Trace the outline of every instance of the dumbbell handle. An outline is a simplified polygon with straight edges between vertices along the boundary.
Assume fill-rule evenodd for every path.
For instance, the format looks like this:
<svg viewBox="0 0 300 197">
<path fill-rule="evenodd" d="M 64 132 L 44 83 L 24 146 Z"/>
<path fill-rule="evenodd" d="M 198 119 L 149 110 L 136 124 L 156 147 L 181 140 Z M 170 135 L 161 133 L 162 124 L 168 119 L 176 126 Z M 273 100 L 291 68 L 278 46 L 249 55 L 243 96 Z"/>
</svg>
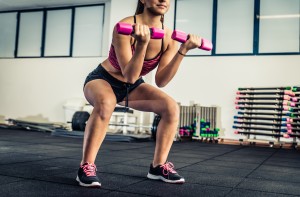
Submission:
<svg viewBox="0 0 300 197">
<path fill-rule="evenodd" d="M 120 22 L 119 23 L 118 22 L 116 26 L 117 30 L 118 35 L 119 34 L 126 35 L 130 35 L 134 33 L 134 28 L 131 24 Z M 149 28 L 151 35 L 151 39 L 162 39 L 164 36 L 164 30 L 162 29 L 151 27 L 153 28 Z"/>
<path fill-rule="evenodd" d="M 189 37 L 188 36 L 185 32 L 177 30 L 174 30 L 172 34 L 172 39 L 173 39 L 179 42 L 183 43 L 187 41 Z M 213 46 L 211 42 L 209 40 L 202 38 L 201 43 L 201 45 L 197 48 L 208 51 L 212 50 Z"/>
</svg>

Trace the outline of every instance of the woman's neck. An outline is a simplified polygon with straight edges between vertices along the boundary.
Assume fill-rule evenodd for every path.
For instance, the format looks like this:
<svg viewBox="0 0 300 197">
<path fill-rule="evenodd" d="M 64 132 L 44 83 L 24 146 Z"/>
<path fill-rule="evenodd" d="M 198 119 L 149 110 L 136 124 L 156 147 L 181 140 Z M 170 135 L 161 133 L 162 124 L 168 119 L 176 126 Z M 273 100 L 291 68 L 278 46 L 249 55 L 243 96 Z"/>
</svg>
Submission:
<svg viewBox="0 0 300 197">
<path fill-rule="evenodd" d="M 142 22 L 142 23 L 152 27 L 159 26 L 161 25 L 161 16 L 159 15 L 154 15 L 150 13 L 142 13 L 137 16 L 140 22 Z"/>
</svg>

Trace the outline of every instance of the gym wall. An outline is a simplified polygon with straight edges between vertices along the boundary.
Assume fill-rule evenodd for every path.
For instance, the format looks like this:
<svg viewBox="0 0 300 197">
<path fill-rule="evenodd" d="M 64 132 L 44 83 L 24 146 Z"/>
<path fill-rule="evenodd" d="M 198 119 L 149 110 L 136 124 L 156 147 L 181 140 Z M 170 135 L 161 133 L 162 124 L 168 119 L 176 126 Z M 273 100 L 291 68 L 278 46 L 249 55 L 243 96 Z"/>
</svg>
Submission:
<svg viewBox="0 0 300 197">
<path fill-rule="evenodd" d="M 86 75 L 102 61 L 107 57 L 110 42 L 112 29 L 116 22 L 122 18 L 129 15 L 134 15 L 137 0 L 112 0 L 105 4 L 105 28 L 103 41 L 105 41 L 102 53 L 104 57 L 82 58 L 34 58 L 0 59 L 0 116 L 5 116 L 5 118 L 15 118 L 38 117 L 50 121 L 64 122 L 64 111 L 63 106 L 66 101 L 71 98 L 83 98 L 82 86 Z M 237 138 L 232 129 L 233 117 L 235 113 L 234 105 L 235 93 L 238 87 L 256 86 L 286 86 L 299 84 L 298 78 L 300 57 L 299 55 L 282 55 L 274 56 L 218 56 L 186 57 L 183 61 L 177 74 L 168 86 L 162 89 L 184 105 L 188 105 L 191 101 L 206 106 L 216 105 L 220 107 L 221 111 L 221 129 L 225 130 L 226 137 L 231 138 Z M 166 17 L 166 25 L 173 29 L 174 21 L 174 0 L 171 0 L 172 5 Z M 154 75 L 150 74 L 147 78 L 148 83 L 154 83 Z"/>
</svg>

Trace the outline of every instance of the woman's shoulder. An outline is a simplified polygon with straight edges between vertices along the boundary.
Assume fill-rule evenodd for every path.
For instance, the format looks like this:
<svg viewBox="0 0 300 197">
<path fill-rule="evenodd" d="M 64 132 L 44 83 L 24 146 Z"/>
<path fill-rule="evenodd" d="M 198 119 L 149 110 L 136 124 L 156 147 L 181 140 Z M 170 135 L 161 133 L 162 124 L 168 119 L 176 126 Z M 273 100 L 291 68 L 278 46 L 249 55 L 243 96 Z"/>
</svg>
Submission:
<svg viewBox="0 0 300 197">
<path fill-rule="evenodd" d="M 126 17 L 120 20 L 119 22 L 122 22 L 132 24 L 134 23 L 134 16 L 130 16 Z"/>
</svg>

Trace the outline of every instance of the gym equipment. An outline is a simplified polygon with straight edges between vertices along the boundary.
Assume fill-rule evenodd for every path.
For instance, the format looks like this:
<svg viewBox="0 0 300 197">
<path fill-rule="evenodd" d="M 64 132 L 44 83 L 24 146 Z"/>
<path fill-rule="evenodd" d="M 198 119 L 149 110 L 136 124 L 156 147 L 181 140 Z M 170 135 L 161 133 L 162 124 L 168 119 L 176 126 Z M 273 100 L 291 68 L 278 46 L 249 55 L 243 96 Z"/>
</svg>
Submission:
<svg viewBox="0 0 300 197">
<path fill-rule="evenodd" d="M 189 125 L 181 126 L 179 129 L 179 134 L 181 137 L 184 136 L 188 136 L 193 137 L 191 136 L 198 137 L 196 134 L 197 126 L 197 118 L 194 118 L 193 123 Z"/>
<path fill-rule="evenodd" d="M 252 120 L 262 120 L 277 121 L 288 121 L 288 119 L 286 118 L 273 117 L 272 119 L 272 117 L 256 116 L 252 117 L 254 116 L 234 116 L 234 119 L 238 119 L 241 120 L 245 119 Z"/>
<path fill-rule="evenodd" d="M 253 95 L 255 96 L 238 96 L 237 95 L 236 100 L 283 100 L 281 99 L 286 100 L 297 102 L 298 100 L 298 98 L 297 97 L 293 97 L 286 95 L 276 96 L 278 95 L 271 97 L 273 96 L 264 97 L 260 97 Z"/>
<path fill-rule="evenodd" d="M 265 138 L 260 140 L 259 141 L 258 136 L 264 136 L 275 137 L 276 141 L 269 141 L 269 143 L 272 147 L 276 142 L 281 148 L 284 143 L 289 143 L 296 148 L 298 144 L 300 136 L 299 134 L 300 130 L 300 110 L 298 101 L 300 94 L 299 87 L 291 86 L 285 87 L 262 87 L 254 88 L 252 87 L 238 88 L 236 101 L 235 102 L 238 115 L 234 117 L 234 123 L 233 127 L 236 131 L 233 133 L 244 135 L 246 136 L 246 140 L 254 144 L 258 141 L 260 142 L 269 140 Z M 282 138 L 290 138 L 290 140 L 282 141 Z M 239 139 L 239 141 L 243 141 L 243 139 Z M 269 110 L 266 112 L 263 110 Z"/>
<path fill-rule="evenodd" d="M 240 111 L 239 110 L 238 115 L 248 115 L 246 116 L 253 115 L 268 115 L 276 117 L 281 116 L 284 114 L 281 112 L 276 112 L 276 111 L 272 113 L 264 112 L 250 112 L 244 111 Z M 287 114 L 289 114 L 288 112 Z"/>
<path fill-rule="evenodd" d="M 239 91 L 246 90 L 289 90 L 293 89 L 289 86 L 285 87 L 252 87 L 238 88 Z"/>
<path fill-rule="evenodd" d="M 243 125 L 257 125 L 266 126 L 281 127 L 285 127 L 289 130 L 293 130 L 295 131 L 299 130 L 294 126 L 300 126 L 300 124 L 296 123 L 284 123 L 268 122 L 252 122 L 240 120 L 236 121 L 234 121 L 234 124 Z"/>
<path fill-rule="evenodd" d="M 237 134 L 250 135 L 256 135 L 269 136 L 278 138 L 281 137 L 287 138 L 291 137 L 287 134 L 278 134 L 264 133 L 254 132 L 240 131 L 236 131 L 233 133 Z"/>
<path fill-rule="evenodd" d="M 244 91 L 240 91 L 236 92 L 236 94 L 241 95 L 284 95 L 295 96 L 295 93 L 291 91 L 287 90 L 283 90 L 285 91 L 271 92 L 258 92 Z"/>
<path fill-rule="evenodd" d="M 178 130 L 178 134 L 176 135 L 176 139 L 180 141 L 182 140 L 186 140 L 199 139 L 200 134 L 200 130 L 201 118 L 207 120 L 210 124 L 209 132 L 210 131 L 220 131 L 218 130 L 220 129 L 216 128 L 217 120 L 217 107 L 206 107 L 195 104 L 188 106 L 181 105 L 179 104 L 180 111 L 179 118 L 179 123 L 177 128 Z M 156 140 L 156 138 L 157 128 L 161 117 L 157 115 L 155 115 L 152 124 L 151 131 L 152 139 Z M 213 136 L 216 137 L 218 136 Z"/>
<path fill-rule="evenodd" d="M 90 116 L 90 114 L 86 111 L 79 111 L 75 112 L 72 118 L 72 124 L 71 124 L 73 132 L 74 130 L 77 131 L 84 131 L 85 129 L 86 123 Z"/>
<path fill-rule="evenodd" d="M 35 131 L 48 132 L 52 132 L 56 130 L 57 129 L 67 130 L 67 126 L 63 124 L 57 123 L 45 123 L 35 122 L 20 120 L 12 119 L 8 119 L 9 127 L 13 127 L 17 129 L 23 129 Z"/>
<path fill-rule="evenodd" d="M 154 120 L 152 124 L 151 131 L 151 136 L 154 141 L 156 141 L 156 137 L 157 129 L 159 122 L 161 118 L 159 115 L 155 115 Z"/>
<path fill-rule="evenodd" d="M 234 125 L 233 128 L 236 129 L 252 130 L 268 131 L 279 132 L 287 132 L 287 129 L 274 128 L 262 127 L 245 126 L 240 126 Z"/>
<path fill-rule="evenodd" d="M 253 102 L 249 101 L 236 101 L 235 104 L 240 105 L 279 105 L 283 103 L 281 102 L 257 102 L 251 101 Z"/>
<path fill-rule="evenodd" d="M 268 92 L 254 91 L 256 92 L 252 91 L 237 91 L 237 94 L 240 95 L 284 95 L 295 96 L 295 93 L 291 91 L 287 90 L 283 90 L 285 91 L 278 91 Z"/>
<path fill-rule="evenodd" d="M 116 24 L 116 26 L 118 34 L 127 35 L 135 34 L 134 33 L 134 28 L 131 24 L 120 22 Z M 162 39 L 164 36 L 164 30 L 162 29 L 151 27 L 153 28 L 149 28 L 150 30 L 151 35 L 151 39 Z"/>
<path fill-rule="evenodd" d="M 298 101 L 297 103 L 293 102 L 285 101 L 284 100 L 283 105 L 294 107 L 298 106 L 299 105 Z"/>
<path fill-rule="evenodd" d="M 172 39 L 182 43 L 186 42 L 189 38 L 189 37 L 185 32 L 177 30 L 174 30 L 171 37 Z M 198 48 L 203 50 L 210 51 L 212 50 L 213 46 L 211 42 L 209 40 L 202 38 L 200 46 Z"/>
<path fill-rule="evenodd" d="M 234 124 L 247 125 L 254 125 L 269 126 L 273 126 L 277 127 L 286 126 L 287 124 L 278 123 L 270 122 L 257 122 L 241 121 L 234 121 Z"/>
<path fill-rule="evenodd" d="M 214 128 L 213 130 L 210 126 L 210 122 L 205 121 L 205 119 L 201 119 L 200 124 L 200 133 L 201 141 L 207 141 L 211 143 L 213 142 L 218 143 L 218 139 L 215 138 L 219 137 L 219 133 L 220 129 L 218 128 Z"/>
<path fill-rule="evenodd" d="M 293 93 L 294 92 L 300 91 L 300 87 L 296 86 L 295 85 L 292 89 Z"/>
<path fill-rule="evenodd" d="M 239 105 L 241 106 L 236 106 L 236 109 L 247 110 L 272 110 L 283 111 L 281 110 L 288 111 L 292 112 L 294 111 L 299 109 L 292 108 L 287 106 L 280 107 L 282 106 L 268 107 L 259 106 L 257 107 L 247 106 L 243 105 L 245 106 Z"/>
</svg>

